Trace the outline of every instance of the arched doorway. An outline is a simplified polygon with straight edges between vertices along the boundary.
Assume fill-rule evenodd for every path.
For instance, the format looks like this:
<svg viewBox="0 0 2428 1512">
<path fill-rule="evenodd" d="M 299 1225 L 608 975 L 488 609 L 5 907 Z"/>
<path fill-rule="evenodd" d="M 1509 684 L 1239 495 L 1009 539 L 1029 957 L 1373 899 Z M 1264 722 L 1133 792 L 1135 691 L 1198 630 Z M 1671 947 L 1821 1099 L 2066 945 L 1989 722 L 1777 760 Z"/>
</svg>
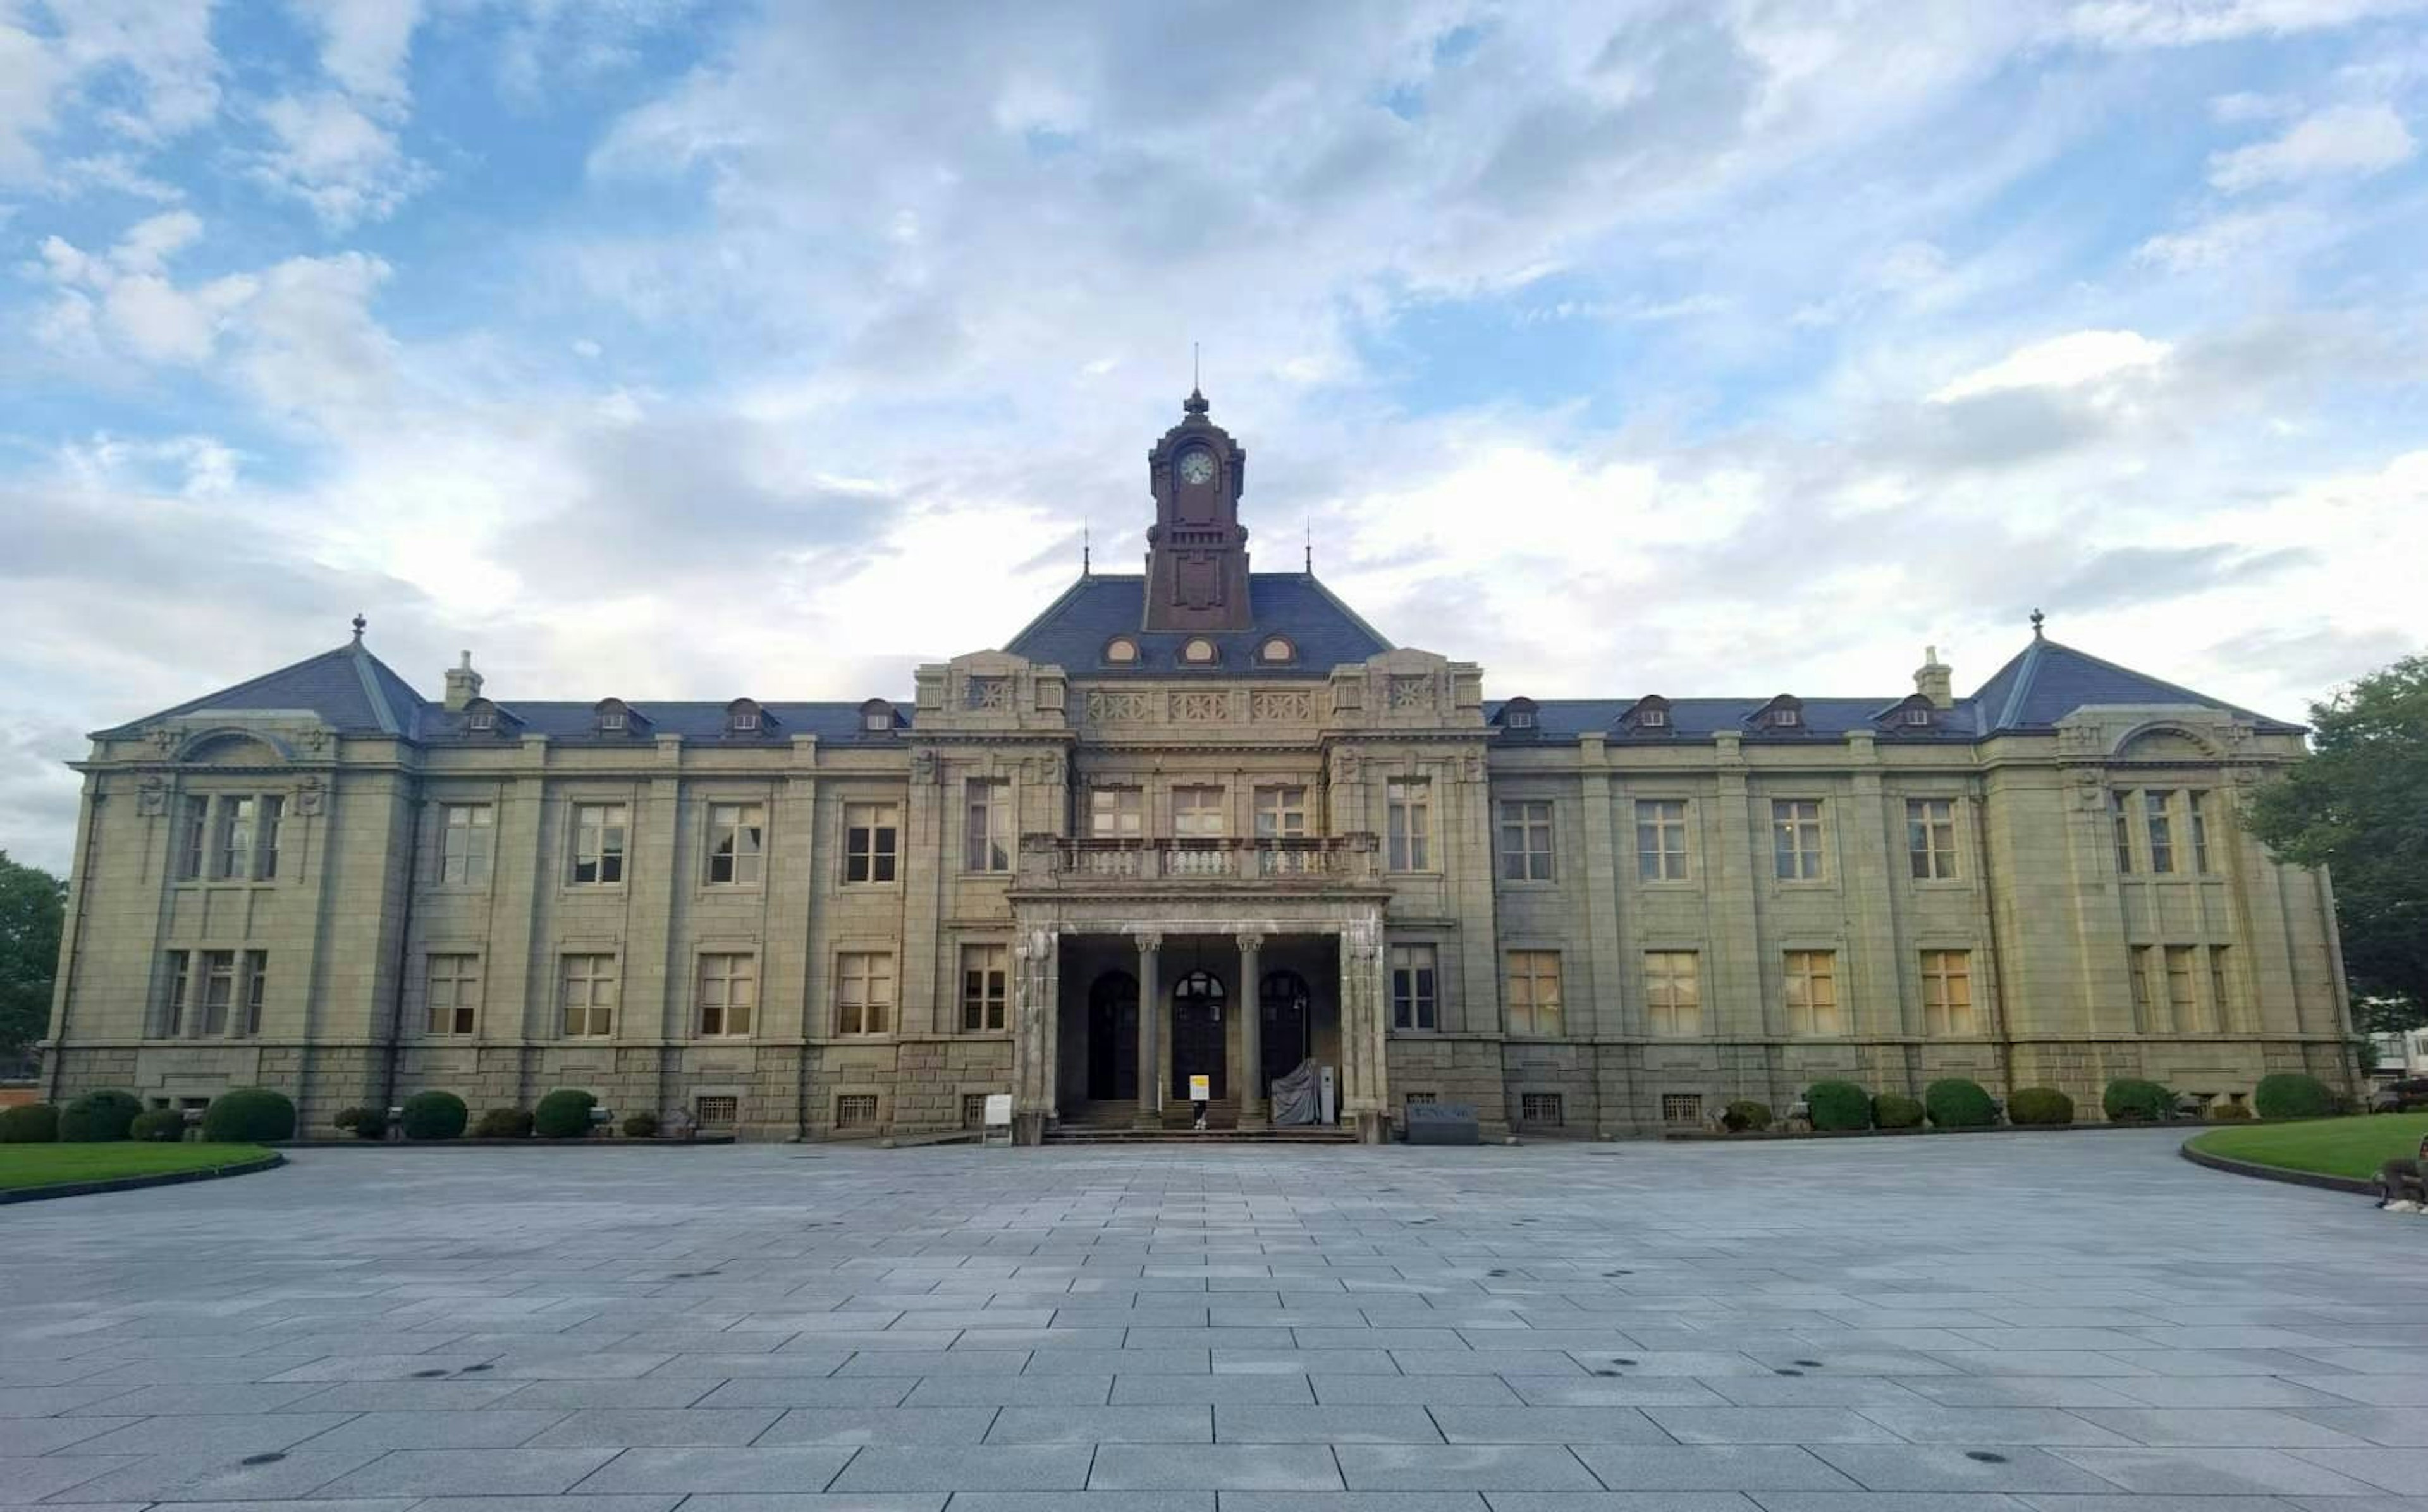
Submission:
<svg viewBox="0 0 2428 1512">
<path fill-rule="evenodd" d="M 1092 1100 L 1133 1100 L 1138 1097 L 1137 1075 L 1139 985 L 1136 978 L 1123 971 L 1108 971 L 1099 976 L 1091 988 L 1088 1007 L 1087 1095 Z"/>
<path fill-rule="evenodd" d="M 1296 971 L 1275 970 L 1265 974 L 1259 987 L 1259 1011 L 1261 1015 L 1261 1071 L 1265 1086 L 1292 1071 L 1312 1053 L 1312 1002 L 1307 982 Z"/>
<path fill-rule="evenodd" d="M 1207 970 L 1193 970 L 1181 977 L 1173 989 L 1171 1067 L 1173 1097 L 1187 1102 L 1190 1075 L 1208 1076 L 1212 1098 L 1219 1100 L 1228 1096 L 1222 1016 L 1226 992 L 1222 980 Z"/>
</svg>

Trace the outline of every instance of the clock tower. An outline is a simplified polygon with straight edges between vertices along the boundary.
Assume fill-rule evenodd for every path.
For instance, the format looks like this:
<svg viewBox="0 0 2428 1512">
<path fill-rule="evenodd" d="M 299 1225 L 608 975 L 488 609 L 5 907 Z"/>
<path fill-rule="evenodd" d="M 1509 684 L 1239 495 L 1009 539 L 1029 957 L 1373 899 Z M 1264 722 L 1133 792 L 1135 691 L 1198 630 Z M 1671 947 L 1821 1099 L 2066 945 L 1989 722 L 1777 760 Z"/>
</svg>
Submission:
<svg viewBox="0 0 2428 1512">
<path fill-rule="evenodd" d="M 1184 420 L 1166 433 L 1149 453 L 1150 480 L 1157 513 L 1147 532 L 1148 550 L 1143 631 L 1244 631 L 1252 627 L 1246 528 L 1238 520 L 1238 504 L 1244 482 L 1244 452 L 1227 432 L 1207 419 L 1208 402 L 1194 388 L 1184 405 Z"/>
</svg>

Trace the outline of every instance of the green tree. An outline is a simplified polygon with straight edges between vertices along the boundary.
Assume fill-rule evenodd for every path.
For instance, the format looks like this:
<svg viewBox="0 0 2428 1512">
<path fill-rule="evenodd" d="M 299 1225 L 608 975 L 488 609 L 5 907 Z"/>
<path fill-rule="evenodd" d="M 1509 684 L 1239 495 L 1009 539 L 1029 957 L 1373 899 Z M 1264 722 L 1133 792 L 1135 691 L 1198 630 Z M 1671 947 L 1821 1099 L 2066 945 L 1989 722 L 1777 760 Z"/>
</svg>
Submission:
<svg viewBox="0 0 2428 1512">
<path fill-rule="evenodd" d="M 2398 660 L 2311 707 L 2313 756 L 2258 793 L 2247 812 L 2250 827 L 2280 858 L 2302 865 L 2332 867 L 2338 917 L 2352 991 L 2354 1026 L 2363 1032 L 2394 1032 L 2428 1024 L 2428 655 Z"/>
<path fill-rule="evenodd" d="M 14 1061 L 47 1032 L 63 925 L 67 883 L 39 869 L 13 862 L 0 851 L 0 1062 Z"/>
</svg>

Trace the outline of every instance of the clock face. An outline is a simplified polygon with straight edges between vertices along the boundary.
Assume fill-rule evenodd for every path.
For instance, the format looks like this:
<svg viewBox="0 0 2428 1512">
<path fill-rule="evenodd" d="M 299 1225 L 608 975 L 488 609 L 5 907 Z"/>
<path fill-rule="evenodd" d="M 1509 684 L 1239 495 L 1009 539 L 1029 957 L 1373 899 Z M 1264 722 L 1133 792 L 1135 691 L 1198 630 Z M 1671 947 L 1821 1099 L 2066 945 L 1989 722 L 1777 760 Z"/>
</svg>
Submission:
<svg viewBox="0 0 2428 1512">
<path fill-rule="evenodd" d="M 1186 453 L 1179 462 L 1178 470 L 1182 480 L 1191 485 L 1202 485 L 1210 481 L 1215 474 L 1215 464 L 1209 453 L 1201 448 Z"/>
</svg>

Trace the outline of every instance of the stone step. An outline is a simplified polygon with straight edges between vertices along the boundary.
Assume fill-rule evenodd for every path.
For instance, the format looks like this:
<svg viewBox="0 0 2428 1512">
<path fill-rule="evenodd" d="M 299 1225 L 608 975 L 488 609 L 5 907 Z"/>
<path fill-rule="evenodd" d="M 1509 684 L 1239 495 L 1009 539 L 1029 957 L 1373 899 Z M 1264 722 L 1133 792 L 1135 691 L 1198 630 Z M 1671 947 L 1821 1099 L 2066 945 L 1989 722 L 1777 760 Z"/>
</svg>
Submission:
<svg viewBox="0 0 2428 1512">
<path fill-rule="evenodd" d="M 1260 1130 L 1216 1128 L 1197 1131 L 1185 1124 L 1151 1129 L 1107 1125 L 1077 1125 L 1059 1123 L 1050 1128 L 1044 1138 L 1047 1145 L 1181 1144 L 1185 1143 L 1310 1144 L 1332 1145 L 1355 1143 L 1355 1130 L 1338 1126 L 1280 1126 Z"/>
</svg>

